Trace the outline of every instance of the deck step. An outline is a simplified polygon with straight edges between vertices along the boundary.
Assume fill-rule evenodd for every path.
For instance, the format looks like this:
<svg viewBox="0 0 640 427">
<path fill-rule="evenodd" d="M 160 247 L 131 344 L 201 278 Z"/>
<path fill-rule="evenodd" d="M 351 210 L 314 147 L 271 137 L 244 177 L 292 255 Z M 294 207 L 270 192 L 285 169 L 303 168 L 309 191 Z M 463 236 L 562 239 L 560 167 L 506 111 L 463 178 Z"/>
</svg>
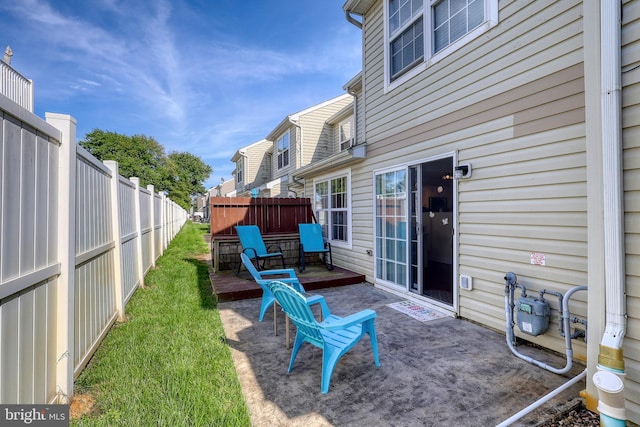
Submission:
<svg viewBox="0 0 640 427">
<path fill-rule="evenodd" d="M 262 290 L 255 282 L 247 271 L 243 269 L 238 276 L 235 271 L 230 271 L 210 272 L 210 277 L 213 288 L 220 302 L 230 301 L 253 298 L 257 298 L 262 296 Z M 296 274 L 306 291 L 311 291 L 319 289 L 350 285 L 365 282 L 365 276 L 339 267 L 334 267 L 330 272 L 322 265 L 312 265 L 307 267 L 305 271 L 301 273 L 295 268 Z"/>
</svg>

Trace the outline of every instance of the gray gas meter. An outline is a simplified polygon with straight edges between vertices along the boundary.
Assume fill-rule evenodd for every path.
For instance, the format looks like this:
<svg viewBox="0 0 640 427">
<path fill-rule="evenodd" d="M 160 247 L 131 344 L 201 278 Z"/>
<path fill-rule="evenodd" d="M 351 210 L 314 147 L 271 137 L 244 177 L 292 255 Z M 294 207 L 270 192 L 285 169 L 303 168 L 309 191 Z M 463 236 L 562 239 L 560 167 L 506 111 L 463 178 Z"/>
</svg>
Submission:
<svg viewBox="0 0 640 427">
<path fill-rule="evenodd" d="M 523 332 L 535 336 L 542 334 L 548 329 L 550 317 L 550 306 L 543 298 L 520 297 L 516 302 L 517 313 L 516 314 L 518 327 Z"/>
</svg>

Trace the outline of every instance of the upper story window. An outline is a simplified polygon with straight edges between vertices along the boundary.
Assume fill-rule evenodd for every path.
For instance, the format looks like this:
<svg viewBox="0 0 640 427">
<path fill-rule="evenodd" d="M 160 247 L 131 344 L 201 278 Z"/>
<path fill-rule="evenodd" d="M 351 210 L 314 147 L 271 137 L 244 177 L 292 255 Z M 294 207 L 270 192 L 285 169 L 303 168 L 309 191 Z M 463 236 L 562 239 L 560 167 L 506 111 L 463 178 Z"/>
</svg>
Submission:
<svg viewBox="0 0 640 427">
<path fill-rule="evenodd" d="M 479 26 L 485 20 L 483 0 L 444 0 L 437 3 L 433 6 L 433 52 L 437 53 Z"/>
<path fill-rule="evenodd" d="M 352 143 L 352 120 L 351 118 L 339 123 L 339 136 L 340 150 L 342 151 L 347 149 L 351 147 Z"/>
<path fill-rule="evenodd" d="M 393 81 L 415 69 L 423 69 L 424 65 L 443 57 L 479 35 L 497 23 L 498 7 L 498 0 L 387 0 L 385 9 L 387 44 L 387 59 L 388 83 Z"/>
<path fill-rule="evenodd" d="M 418 61 L 424 59 L 424 35 L 423 0 L 389 0 L 388 9 L 388 24 L 390 39 L 391 73 L 392 78 Z"/>
<path fill-rule="evenodd" d="M 236 182 L 239 184 L 243 182 L 244 169 L 243 166 L 243 159 L 240 159 L 236 164 Z"/>
<path fill-rule="evenodd" d="M 277 155 L 278 169 L 284 168 L 289 165 L 289 150 L 290 144 L 289 135 L 289 131 L 288 131 L 280 137 L 277 141 Z"/>
</svg>

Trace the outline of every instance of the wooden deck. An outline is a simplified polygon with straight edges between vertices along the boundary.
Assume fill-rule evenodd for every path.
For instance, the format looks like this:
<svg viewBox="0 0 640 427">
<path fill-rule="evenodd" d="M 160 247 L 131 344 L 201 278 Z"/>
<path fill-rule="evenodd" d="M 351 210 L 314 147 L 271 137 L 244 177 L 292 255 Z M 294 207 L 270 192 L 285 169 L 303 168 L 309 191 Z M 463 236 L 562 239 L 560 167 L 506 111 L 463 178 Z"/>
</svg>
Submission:
<svg viewBox="0 0 640 427">
<path fill-rule="evenodd" d="M 220 302 L 262 297 L 262 289 L 255 282 L 246 270 L 243 268 L 238 276 L 235 271 L 229 271 L 211 272 L 210 277 L 214 290 Z M 332 271 L 328 271 L 322 264 L 308 266 L 304 272 L 300 273 L 297 268 L 294 268 L 296 275 L 306 290 L 311 291 L 319 289 L 342 286 L 361 283 L 365 281 L 365 276 L 336 266 Z"/>
</svg>

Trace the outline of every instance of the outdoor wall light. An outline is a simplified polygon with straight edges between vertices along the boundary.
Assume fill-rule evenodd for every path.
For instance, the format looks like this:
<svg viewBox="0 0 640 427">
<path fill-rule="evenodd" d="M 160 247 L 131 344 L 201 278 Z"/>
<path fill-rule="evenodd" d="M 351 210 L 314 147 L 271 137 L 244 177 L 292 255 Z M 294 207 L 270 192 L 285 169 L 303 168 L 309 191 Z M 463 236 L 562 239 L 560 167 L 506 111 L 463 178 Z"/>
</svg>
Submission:
<svg viewBox="0 0 640 427">
<path fill-rule="evenodd" d="M 463 179 L 470 178 L 472 173 L 471 163 L 465 163 L 454 167 L 454 179 Z"/>
</svg>

